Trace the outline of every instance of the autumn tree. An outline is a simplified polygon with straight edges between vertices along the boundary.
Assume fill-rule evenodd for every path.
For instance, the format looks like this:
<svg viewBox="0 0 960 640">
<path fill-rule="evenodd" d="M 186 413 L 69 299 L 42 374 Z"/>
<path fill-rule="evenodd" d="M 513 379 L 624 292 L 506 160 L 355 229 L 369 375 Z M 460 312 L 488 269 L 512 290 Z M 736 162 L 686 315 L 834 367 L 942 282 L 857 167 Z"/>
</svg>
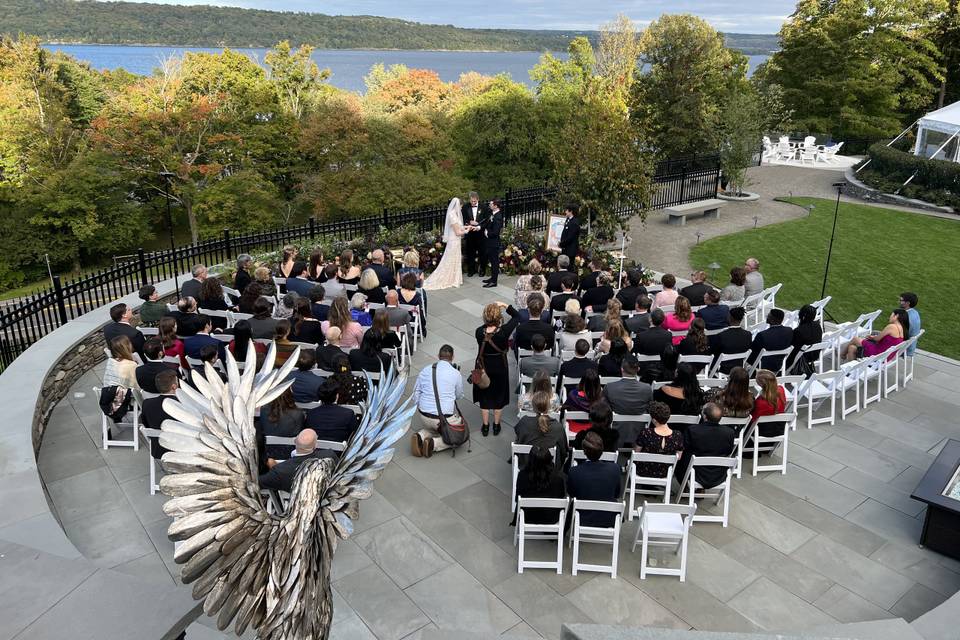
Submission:
<svg viewBox="0 0 960 640">
<path fill-rule="evenodd" d="M 294 51 L 287 40 L 281 42 L 266 54 L 264 61 L 270 70 L 269 79 L 283 108 L 298 120 L 315 105 L 320 95 L 329 91 L 329 86 L 324 83 L 332 75 L 329 69 L 321 70 L 311 57 L 314 48 L 304 44 Z"/>
</svg>

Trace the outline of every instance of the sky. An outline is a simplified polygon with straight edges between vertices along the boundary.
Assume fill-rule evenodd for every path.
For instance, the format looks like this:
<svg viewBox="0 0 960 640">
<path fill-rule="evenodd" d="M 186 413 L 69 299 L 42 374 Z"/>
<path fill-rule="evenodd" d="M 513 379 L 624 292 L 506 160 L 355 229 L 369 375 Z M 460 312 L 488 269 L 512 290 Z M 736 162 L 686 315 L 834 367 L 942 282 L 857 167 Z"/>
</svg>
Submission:
<svg viewBox="0 0 960 640">
<path fill-rule="evenodd" d="M 578 0 L 459 0 L 452 2 L 432 0 L 261 0 L 137 0 L 155 3 L 192 5 L 210 4 L 282 11 L 303 11 L 337 15 L 376 15 L 434 24 L 451 24 L 462 27 L 595 30 L 621 12 L 643 26 L 663 13 L 693 13 L 706 19 L 717 29 L 728 32 L 749 33 L 776 33 L 785 19 L 794 9 L 796 0 L 604 0 L 597 2 Z"/>
</svg>

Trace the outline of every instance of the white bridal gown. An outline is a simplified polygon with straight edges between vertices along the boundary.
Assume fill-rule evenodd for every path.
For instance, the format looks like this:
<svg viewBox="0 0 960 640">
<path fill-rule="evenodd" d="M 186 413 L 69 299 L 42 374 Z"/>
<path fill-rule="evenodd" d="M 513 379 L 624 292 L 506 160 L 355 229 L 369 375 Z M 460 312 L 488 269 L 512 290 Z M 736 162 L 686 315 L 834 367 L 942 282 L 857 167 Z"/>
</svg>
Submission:
<svg viewBox="0 0 960 640">
<path fill-rule="evenodd" d="M 437 290 L 461 286 L 463 282 L 463 276 L 461 260 L 462 256 L 461 237 L 467 232 L 464 228 L 462 219 L 460 202 L 459 198 L 453 198 L 448 206 L 442 239 L 446 245 L 440 262 L 434 272 L 424 281 L 422 288 L 426 290 Z"/>
</svg>

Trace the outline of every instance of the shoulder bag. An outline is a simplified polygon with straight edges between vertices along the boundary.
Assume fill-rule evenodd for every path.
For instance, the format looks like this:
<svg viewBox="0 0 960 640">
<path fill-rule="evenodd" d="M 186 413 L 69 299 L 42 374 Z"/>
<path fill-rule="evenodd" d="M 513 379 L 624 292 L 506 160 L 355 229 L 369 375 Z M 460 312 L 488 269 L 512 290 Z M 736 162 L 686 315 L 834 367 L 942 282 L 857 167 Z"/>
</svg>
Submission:
<svg viewBox="0 0 960 640">
<path fill-rule="evenodd" d="M 454 414 L 448 418 L 444 415 L 441 405 L 437 382 L 437 363 L 433 363 L 432 368 L 432 380 L 438 420 L 438 431 L 443 442 L 454 450 L 458 447 L 469 442 L 470 438 L 469 426 L 466 420 L 459 411 L 456 401 L 454 401 Z"/>
</svg>

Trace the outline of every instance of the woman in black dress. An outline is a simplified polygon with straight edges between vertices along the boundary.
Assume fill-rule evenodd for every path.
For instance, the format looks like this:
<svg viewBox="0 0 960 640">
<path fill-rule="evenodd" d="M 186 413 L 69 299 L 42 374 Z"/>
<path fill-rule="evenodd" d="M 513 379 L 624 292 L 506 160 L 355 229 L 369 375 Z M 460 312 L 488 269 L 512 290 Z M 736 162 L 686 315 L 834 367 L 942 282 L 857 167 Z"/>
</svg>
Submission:
<svg viewBox="0 0 960 640">
<path fill-rule="evenodd" d="M 671 414 L 678 415 L 699 415 L 703 404 L 703 393 L 700 387 L 699 382 L 690 364 L 683 363 L 678 365 L 676 375 L 670 383 L 653 392 L 652 399 L 664 403 L 670 408 Z"/>
<path fill-rule="evenodd" d="M 559 471 L 549 450 L 541 445 L 534 445 L 527 457 L 526 465 L 519 472 L 517 479 L 517 498 L 566 498 L 566 477 Z M 557 523 L 559 516 L 559 509 L 528 508 L 524 510 L 524 523 L 529 524 L 546 524 Z"/>
<path fill-rule="evenodd" d="M 501 302 L 487 304 L 483 313 L 484 326 L 478 327 L 475 332 L 475 338 L 480 349 L 477 358 L 478 365 L 485 370 L 490 380 L 490 385 L 485 389 L 481 389 L 474 385 L 473 399 L 481 408 L 482 420 L 481 433 L 484 437 L 488 436 L 490 428 L 490 411 L 493 410 L 493 432 L 495 436 L 500 434 L 502 410 L 510 401 L 509 365 L 507 360 L 508 342 L 519 321 L 519 314 L 513 307 Z M 504 308 L 511 319 L 505 324 L 501 321 Z"/>
<path fill-rule="evenodd" d="M 678 459 L 684 447 L 684 438 L 682 432 L 671 429 L 668 424 L 671 413 L 669 408 L 665 403 L 654 401 L 649 404 L 648 409 L 651 419 L 650 427 L 640 430 L 635 447 L 636 452 L 664 455 L 676 455 Z M 663 478 L 667 475 L 668 465 L 654 462 L 637 462 L 637 474 L 642 477 Z"/>
</svg>

